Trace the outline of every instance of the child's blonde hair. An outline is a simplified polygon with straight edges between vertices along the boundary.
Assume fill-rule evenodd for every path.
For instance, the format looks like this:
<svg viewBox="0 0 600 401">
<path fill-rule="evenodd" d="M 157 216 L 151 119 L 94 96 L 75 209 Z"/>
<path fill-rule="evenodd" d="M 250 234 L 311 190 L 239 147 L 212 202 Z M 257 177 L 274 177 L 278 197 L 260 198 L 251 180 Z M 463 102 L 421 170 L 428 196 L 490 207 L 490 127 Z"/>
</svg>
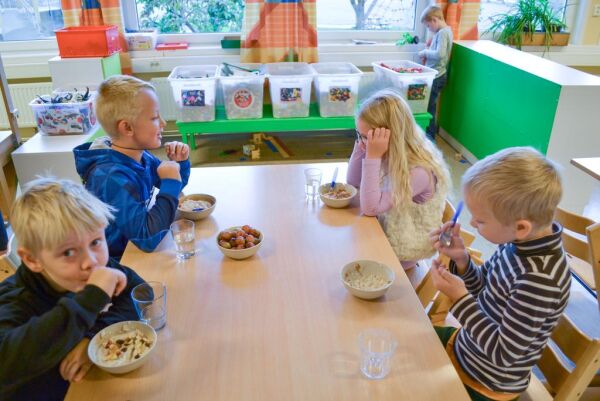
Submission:
<svg viewBox="0 0 600 401">
<path fill-rule="evenodd" d="M 35 253 L 42 249 L 53 250 L 59 246 L 71 235 L 75 234 L 79 236 L 107 226 L 109 222 L 113 217 L 111 213 L 114 209 L 94 196 L 81 185 L 72 181 L 44 177 L 33 180 L 24 187 L 22 194 L 16 201 L 11 211 L 10 220 L 19 245 Z"/>
<path fill-rule="evenodd" d="M 437 18 L 444 22 L 444 16 L 442 10 L 442 8 L 438 5 L 431 5 L 427 7 L 426 7 L 424 11 L 422 12 L 420 21 L 422 23 L 430 21 L 434 18 Z"/>
<path fill-rule="evenodd" d="M 103 128 L 110 137 L 114 138 L 118 138 L 117 122 L 123 120 L 132 122 L 138 117 L 141 112 L 140 106 L 137 97 L 141 90 L 148 89 L 155 92 L 154 86 L 147 82 L 131 76 L 121 75 L 117 75 L 104 80 L 99 87 L 96 102 L 96 113 L 99 121 Z"/>
<path fill-rule="evenodd" d="M 554 218 L 554 214 L 562 195 L 562 188 L 559 167 L 536 150 L 530 147 L 513 147 L 502 150 L 479 161 L 467 170 L 462 179 L 463 189 L 473 198 L 489 207 L 497 220 L 503 224 L 508 225 L 522 219 L 530 220 L 537 228 L 550 224 Z"/>
<path fill-rule="evenodd" d="M 448 169 L 441 153 L 426 137 L 422 129 L 417 126 L 411 111 L 405 100 L 395 92 L 390 90 L 383 90 L 374 94 L 363 102 L 358 112 L 357 117 L 372 128 L 384 127 L 390 129 L 390 138 L 388 151 L 384 159 L 384 171 L 389 177 L 393 199 L 396 206 L 411 200 L 410 168 L 420 166 L 430 171 L 436 176 L 438 185 L 449 186 L 450 182 Z"/>
</svg>

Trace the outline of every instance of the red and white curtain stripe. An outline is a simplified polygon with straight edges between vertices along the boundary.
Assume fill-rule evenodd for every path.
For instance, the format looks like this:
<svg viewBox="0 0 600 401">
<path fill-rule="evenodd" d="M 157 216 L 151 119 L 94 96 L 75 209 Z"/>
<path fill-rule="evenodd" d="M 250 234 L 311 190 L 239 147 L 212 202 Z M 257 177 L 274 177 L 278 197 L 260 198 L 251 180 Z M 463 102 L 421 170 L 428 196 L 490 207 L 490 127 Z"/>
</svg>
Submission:
<svg viewBox="0 0 600 401">
<path fill-rule="evenodd" d="M 477 40 L 479 36 L 477 23 L 479 18 L 480 10 L 480 0 L 438 0 L 438 4 L 442 7 L 445 17 L 446 22 L 452 29 L 454 40 Z"/>
<path fill-rule="evenodd" d="M 316 0 L 246 0 L 241 40 L 241 61 L 262 63 L 290 61 L 306 62 L 310 63 L 318 61 L 317 41 Z"/>
</svg>

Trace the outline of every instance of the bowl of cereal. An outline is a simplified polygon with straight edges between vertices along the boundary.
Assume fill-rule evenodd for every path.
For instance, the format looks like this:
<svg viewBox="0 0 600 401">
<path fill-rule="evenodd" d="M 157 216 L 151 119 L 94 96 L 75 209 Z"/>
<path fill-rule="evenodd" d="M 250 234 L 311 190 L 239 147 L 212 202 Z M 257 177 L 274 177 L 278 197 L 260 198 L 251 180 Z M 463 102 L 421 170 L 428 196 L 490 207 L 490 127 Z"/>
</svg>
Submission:
<svg viewBox="0 0 600 401">
<path fill-rule="evenodd" d="M 216 203 L 216 198 L 210 195 L 204 194 L 193 194 L 191 195 L 182 196 L 179 200 L 178 209 L 179 218 L 191 220 L 200 220 L 209 216 L 214 210 Z"/>
<path fill-rule="evenodd" d="M 367 260 L 359 260 L 346 264 L 341 271 L 341 278 L 344 285 L 351 294 L 359 298 L 366 299 L 374 299 L 383 296 L 390 287 L 395 279 L 395 274 L 393 270 L 384 264 L 375 261 Z"/>
<path fill-rule="evenodd" d="M 319 191 L 320 199 L 328 206 L 334 208 L 343 208 L 348 206 L 353 198 L 357 195 L 358 191 L 355 187 L 349 184 L 339 183 L 335 184 L 334 188 L 330 188 L 332 184 L 328 183 L 320 186 Z"/>
<path fill-rule="evenodd" d="M 264 236 L 260 231 L 248 225 L 238 226 L 228 228 L 220 232 L 217 237 L 217 246 L 224 255 L 234 259 L 245 259 L 250 257 L 257 253 L 263 242 Z"/>
<path fill-rule="evenodd" d="M 157 337 L 155 330 L 147 324 L 139 321 L 124 321 L 110 325 L 99 332 L 93 337 L 88 346 L 88 356 L 92 362 L 100 368 L 108 372 L 115 374 L 123 374 L 134 370 L 140 367 L 148 360 L 156 345 Z"/>
</svg>

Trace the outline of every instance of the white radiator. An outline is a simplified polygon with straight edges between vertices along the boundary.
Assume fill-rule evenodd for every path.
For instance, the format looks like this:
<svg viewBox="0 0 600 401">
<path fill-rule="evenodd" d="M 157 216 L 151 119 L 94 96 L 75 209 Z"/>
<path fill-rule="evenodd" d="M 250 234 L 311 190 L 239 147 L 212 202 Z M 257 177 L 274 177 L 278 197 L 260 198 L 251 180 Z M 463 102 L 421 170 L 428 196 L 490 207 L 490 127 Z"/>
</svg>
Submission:
<svg viewBox="0 0 600 401">
<path fill-rule="evenodd" d="M 18 109 L 19 112 L 18 123 L 20 127 L 34 127 L 36 124 L 29 102 L 34 99 L 38 95 L 49 94 L 52 90 L 52 86 L 51 82 L 45 82 L 41 83 L 19 84 L 13 84 L 9 85 L 14 107 Z M 9 123 L 3 100 L 0 103 L 0 128 L 9 128 Z"/>
</svg>

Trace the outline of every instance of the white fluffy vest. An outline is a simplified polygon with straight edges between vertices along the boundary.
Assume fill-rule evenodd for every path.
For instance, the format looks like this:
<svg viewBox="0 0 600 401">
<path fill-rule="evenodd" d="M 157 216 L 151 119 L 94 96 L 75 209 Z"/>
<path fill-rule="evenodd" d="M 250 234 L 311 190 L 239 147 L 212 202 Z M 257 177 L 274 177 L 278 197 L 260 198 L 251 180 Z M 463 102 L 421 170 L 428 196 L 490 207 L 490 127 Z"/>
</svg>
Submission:
<svg viewBox="0 0 600 401">
<path fill-rule="evenodd" d="M 438 182 L 433 197 L 423 204 L 418 204 L 412 201 L 405 205 L 395 205 L 388 211 L 377 217 L 392 247 L 400 261 L 416 261 L 429 258 L 435 254 L 435 250 L 431 245 L 429 239 L 429 233 L 440 226 L 444 209 L 447 192 L 447 187 Z"/>
</svg>

